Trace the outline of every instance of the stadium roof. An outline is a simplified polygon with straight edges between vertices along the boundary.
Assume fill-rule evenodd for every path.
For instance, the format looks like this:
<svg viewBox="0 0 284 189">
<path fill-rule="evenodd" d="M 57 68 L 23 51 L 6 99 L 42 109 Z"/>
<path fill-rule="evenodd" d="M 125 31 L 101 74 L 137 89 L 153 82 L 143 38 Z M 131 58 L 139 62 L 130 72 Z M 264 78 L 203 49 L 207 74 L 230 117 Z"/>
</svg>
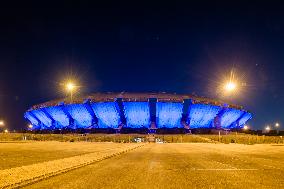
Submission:
<svg viewBox="0 0 284 189">
<path fill-rule="evenodd" d="M 32 106 L 30 110 L 48 106 L 54 106 L 59 104 L 60 103 L 70 104 L 75 103 L 82 103 L 86 100 L 89 100 L 93 102 L 106 102 L 113 101 L 118 98 L 122 98 L 124 102 L 125 101 L 149 101 L 147 100 L 151 98 L 155 98 L 158 100 L 156 101 L 165 102 L 182 102 L 186 99 L 190 99 L 195 103 L 199 103 L 210 104 L 220 106 L 224 106 L 239 109 L 243 109 L 243 107 L 239 105 L 227 103 L 219 100 L 190 94 L 172 94 L 161 92 L 163 93 L 130 93 L 124 92 L 116 93 L 112 92 L 109 92 L 105 93 L 92 93 L 94 94 L 84 96 L 76 97 L 71 102 L 70 98 L 65 98 L 53 100 L 43 103 Z"/>
</svg>

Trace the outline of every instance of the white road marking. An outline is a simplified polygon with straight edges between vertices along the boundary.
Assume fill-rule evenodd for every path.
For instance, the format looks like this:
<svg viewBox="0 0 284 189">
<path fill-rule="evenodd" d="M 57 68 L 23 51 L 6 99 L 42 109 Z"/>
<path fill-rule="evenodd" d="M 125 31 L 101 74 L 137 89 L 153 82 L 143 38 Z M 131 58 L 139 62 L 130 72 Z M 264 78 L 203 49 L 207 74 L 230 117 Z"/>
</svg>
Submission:
<svg viewBox="0 0 284 189">
<path fill-rule="evenodd" d="M 198 170 L 205 171 L 255 171 L 259 169 L 224 169 L 218 168 L 216 169 L 194 169 L 192 170 L 197 170 L 200 171 Z"/>
</svg>

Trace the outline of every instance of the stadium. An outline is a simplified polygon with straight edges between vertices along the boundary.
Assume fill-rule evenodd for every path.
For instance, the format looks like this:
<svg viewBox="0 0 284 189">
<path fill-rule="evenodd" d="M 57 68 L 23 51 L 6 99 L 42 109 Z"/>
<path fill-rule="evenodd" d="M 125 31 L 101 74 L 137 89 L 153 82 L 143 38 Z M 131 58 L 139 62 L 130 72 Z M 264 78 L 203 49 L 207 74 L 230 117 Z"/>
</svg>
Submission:
<svg viewBox="0 0 284 189">
<path fill-rule="evenodd" d="M 209 129 L 235 129 L 242 128 L 248 120 L 252 118 L 252 114 L 241 106 L 225 103 L 221 101 L 193 95 L 184 95 L 160 93 L 97 93 L 83 97 L 78 97 L 74 99 L 60 99 L 32 106 L 30 109 L 25 112 L 24 117 L 30 122 L 32 130 L 84 129 L 105 129 L 109 128 L 119 130 L 123 128 L 129 128 L 134 129 L 145 128 L 151 131 L 164 128 L 168 129 L 183 128 L 187 130 L 192 129 L 204 128 Z"/>
</svg>

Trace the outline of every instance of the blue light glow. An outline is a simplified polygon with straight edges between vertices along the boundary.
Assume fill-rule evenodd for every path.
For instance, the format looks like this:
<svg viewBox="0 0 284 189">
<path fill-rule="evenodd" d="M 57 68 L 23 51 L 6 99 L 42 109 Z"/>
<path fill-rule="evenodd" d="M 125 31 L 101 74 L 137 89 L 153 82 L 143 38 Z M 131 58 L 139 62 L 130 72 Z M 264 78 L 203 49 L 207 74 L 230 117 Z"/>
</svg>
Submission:
<svg viewBox="0 0 284 189">
<path fill-rule="evenodd" d="M 190 117 L 190 128 L 200 128 L 200 127 L 204 128 L 208 128 L 212 125 L 211 124 L 215 117 L 218 113 L 221 108 L 218 106 L 202 104 L 192 104 L 190 108 L 189 119 Z"/>
<path fill-rule="evenodd" d="M 115 102 L 100 102 L 96 103 L 91 103 L 91 105 L 95 114 L 98 119 L 98 124 L 100 128 L 106 128 L 110 127 L 113 128 L 117 128 L 120 123 L 120 118 L 119 113 L 116 107 Z"/>
<path fill-rule="evenodd" d="M 34 115 L 39 119 L 42 124 L 43 124 L 45 125 L 41 127 L 47 128 L 45 127 L 51 127 L 52 125 L 52 120 L 48 117 L 46 115 L 41 109 L 36 109 L 38 110 L 34 110 L 32 111 L 33 115 Z"/>
<path fill-rule="evenodd" d="M 65 105 L 66 110 L 67 110 L 74 120 L 75 124 L 75 127 L 84 128 L 84 127 L 88 127 L 92 125 L 92 117 L 86 108 L 83 104 L 73 104 L 69 105 Z"/>
<path fill-rule="evenodd" d="M 230 108 L 228 109 L 227 109 L 221 117 L 221 127 L 223 128 L 227 128 L 237 120 L 241 116 L 243 112 L 240 110 Z"/>
<path fill-rule="evenodd" d="M 243 114 L 243 116 L 239 121 L 239 126 L 242 127 L 245 125 L 248 120 L 252 118 L 252 117 L 251 113 L 247 112 L 246 111 L 244 116 Z"/>
<path fill-rule="evenodd" d="M 230 128 L 243 127 L 248 120 L 252 118 L 252 114 L 244 110 L 240 110 L 229 106 L 210 104 L 188 100 L 188 104 L 186 106 L 186 98 L 184 103 L 171 101 L 162 102 L 156 99 L 148 102 L 138 99 L 138 101 L 127 101 L 123 102 L 124 98 L 119 98 L 112 101 L 96 102 L 94 102 L 88 99 L 77 104 L 68 104 L 60 103 L 60 105 L 50 106 L 43 105 L 35 106 L 24 114 L 24 117 L 33 125 L 32 130 L 49 129 L 47 130 L 69 128 L 71 129 L 84 128 L 88 129 L 93 128 L 121 128 L 121 126 L 132 128 L 140 128 L 144 127 L 149 128 L 152 122 L 156 121 L 156 127 L 161 128 L 165 127 L 170 128 L 189 126 L 192 128 L 209 128 L 213 127 Z M 214 120 L 215 119 L 218 114 L 218 119 Z M 182 126 L 181 120 L 183 120 L 183 124 Z"/>
<path fill-rule="evenodd" d="M 65 127 L 69 125 L 69 119 L 62 109 L 62 107 L 58 106 L 52 106 L 54 107 L 49 107 L 45 108 L 46 111 L 58 124 L 55 125 L 60 125 Z"/>
<path fill-rule="evenodd" d="M 171 128 L 176 127 L 180 127 L 181 125 L 182 110 L 183 106 L 182 103 L 164 102 L 157 102 L 157 108 L 156 112 L 157 118 L 158 119 L 157 122 L 158 128 L 163 127 Z"/>
<path fill-rule="evenodd" d="M 126 122 L 128 127 L 136 128 L 145 127 L 149 127 L 150 123 L 150 114 L 149 103 L 147 102 L 123 102 L 124 109 L 124 113 L 126 118 Z"/>
<path fill-rule="evenodd" d="M 25 118 L 29 120 L 32 125 L 38 126 L 39 124 L 39 122 L 28 112 L 26 112 L 24 116 Z"/>
</svg>

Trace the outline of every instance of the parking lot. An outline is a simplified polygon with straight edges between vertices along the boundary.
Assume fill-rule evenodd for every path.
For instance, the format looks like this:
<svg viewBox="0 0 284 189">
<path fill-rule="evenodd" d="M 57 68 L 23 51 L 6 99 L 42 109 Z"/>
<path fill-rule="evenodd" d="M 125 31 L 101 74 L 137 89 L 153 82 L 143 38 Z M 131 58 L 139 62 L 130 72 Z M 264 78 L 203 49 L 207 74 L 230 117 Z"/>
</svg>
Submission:
<svg viewBox="0 0 284 189">
<path fill-rule="evenodd" d="M 142 147 L 118 156 L 102 161 L 53 177 L 43 180 L 32 185 L 28 185 L 27 188 L 284 188 L 284 180 L 283 176 L 284 170 L 284 146 L 280 145 L 262 144 L 253 145 L 233 144 L 182 143 L 167 144 L 149 144 Z"/>
</svg>

